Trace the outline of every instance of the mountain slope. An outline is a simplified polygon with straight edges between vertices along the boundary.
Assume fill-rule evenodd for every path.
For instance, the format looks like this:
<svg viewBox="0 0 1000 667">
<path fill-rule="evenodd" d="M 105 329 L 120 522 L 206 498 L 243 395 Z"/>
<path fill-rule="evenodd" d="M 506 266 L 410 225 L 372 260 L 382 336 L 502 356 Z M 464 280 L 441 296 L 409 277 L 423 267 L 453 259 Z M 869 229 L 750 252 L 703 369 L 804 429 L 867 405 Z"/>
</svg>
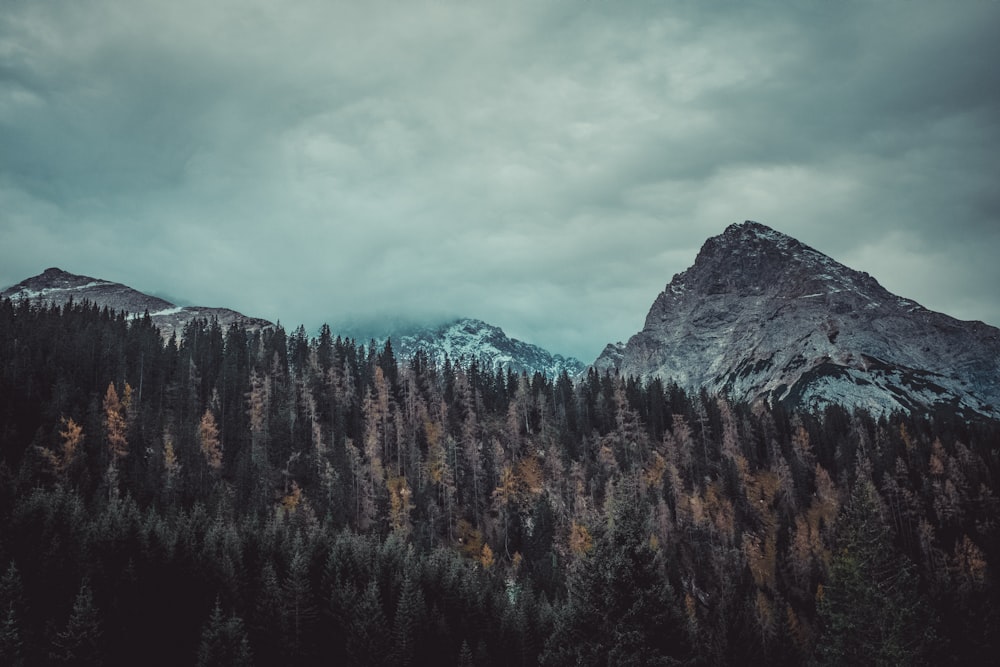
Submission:
<svg viewBox="0 0 1000 667">
<path fill-rule="evenodd" d="M 193 306 L 181 307 L 160 298 L 145 294 L 125 285 L 91 277 L 72 274 L 57 268 L 50 268 L 38 275 L 27 279 L 0 292 L 0 296 L 16 301 L 26 299 L 34 303 L 62 305 L 72 300 L 77 303 L 87 300 L 100 306 L 130 313 L 136 317 L 148 311 L 154 324 L 158 326 L 166 339 L 175 332 L 179 337 L 188 322 L 195 319 L 217 320 L 225 328 L 235 322 L 252 329 L 274 326 L 266 320 L 246 316 L 230 309 Z"/>
<path fill-rule="evenodd" d="M 395 353 L 402 358 L 410 358 L 420 349 L 439 364 L 443 364 L 446 355 L 453 362 L 463 358 L 466 362 L 476 360 L 482 368 L 496 369 L 501 368 L 532 374 L 536 371 L 553 378 L 565 371 L 572 377 L 585 369 L 585 364 L 574 358 L 551 353 L 538 346 L 509 337 L 502 329 L 476 319 L 462 318 L 439 326 L 410 329 L 394 334 L 391 338 Z"/>
<path fill-rule="evenodd" d="M 624 374 L 671 379 L 683 386 L 723 392 L 741 400 L 776 400 L 789 405 L 813 407 L 834 403 L 885 413 L 895 410 L 926 412 L 942 409 L 1000 417 L 1000 330 L 979 322 L 965 322 L 928 310 L 914 302 L 891 294 L 869 275 L 851 269 L 792 238 L 751 221 L 733 225 L 704 244 L 693 266 L 675 277 L 653 303 L 643 328 L 621 349 L 610 346 L 593 364 L 598 369 L 616 369 Z"/>
</svg>

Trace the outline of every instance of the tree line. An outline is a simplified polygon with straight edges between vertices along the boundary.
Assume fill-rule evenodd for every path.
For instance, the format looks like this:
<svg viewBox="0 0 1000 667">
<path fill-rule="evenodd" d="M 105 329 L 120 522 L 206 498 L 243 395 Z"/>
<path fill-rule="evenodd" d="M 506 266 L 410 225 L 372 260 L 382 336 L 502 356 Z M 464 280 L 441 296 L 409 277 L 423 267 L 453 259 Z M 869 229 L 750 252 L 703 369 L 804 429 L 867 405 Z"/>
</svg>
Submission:
<svg viewBox="0 0 1000 667">
<path fill-rule="evenodd" d="M 1000 424 L 947 415 L 873 417 L 833 406 L 820 413 L 741 403 L 663 383 L 590 372 L 578 379 L 480 368 L 475 360 L 396 359 L 392 347 L 334 336 L 327 325 L 313 338 L 303 328 L 250 330 L 201 319 L 166 341 L 147 315 L 134 317 L 84 302 L 57 307 L 1 300 L 0 316 L 0 664 L 354 664 L 597 665 L 610 664 L 815 664 L 987 663 L 997 647 Z"/>
</svg>

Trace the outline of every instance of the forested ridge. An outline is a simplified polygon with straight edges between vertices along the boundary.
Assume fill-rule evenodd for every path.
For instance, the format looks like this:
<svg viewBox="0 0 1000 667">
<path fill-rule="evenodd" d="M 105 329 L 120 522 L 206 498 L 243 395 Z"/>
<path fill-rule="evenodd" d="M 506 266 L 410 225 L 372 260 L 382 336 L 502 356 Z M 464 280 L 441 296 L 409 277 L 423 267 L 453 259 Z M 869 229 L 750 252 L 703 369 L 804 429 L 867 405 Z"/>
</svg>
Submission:
<svg viewBox="0 0 1000 667">
<path fill-rule="evenodd" d="M 350 665 L 991 664 L 1000 649 L 1000 599 L 996 571 L 1000 550 L 1000 424 L 896 415 L 881 418 L 833 407 L 819 415 L 729 402 L 724 398 L 592 371 L 577 381 L 480 369 L 474 361 L 397 360 L 392 349 L 334 336 L 327 326 L 315 337 L 277 327 L 255 332 L 198 320 L 166 342 L 147 316 L 134 318 L 86 303 L 47 307 L 0 299 L 0 664 Z"/>
</svg>

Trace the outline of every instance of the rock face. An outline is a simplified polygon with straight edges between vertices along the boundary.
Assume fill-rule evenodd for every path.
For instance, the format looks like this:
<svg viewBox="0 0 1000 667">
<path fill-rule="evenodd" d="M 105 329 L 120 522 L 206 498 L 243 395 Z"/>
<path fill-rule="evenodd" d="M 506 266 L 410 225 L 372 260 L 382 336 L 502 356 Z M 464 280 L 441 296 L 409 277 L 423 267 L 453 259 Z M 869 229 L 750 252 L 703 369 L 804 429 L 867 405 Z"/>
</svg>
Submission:
<svg viewBox="0 0 1000 667">
<path fill-rule="evenodd" d="M 181 307 L 160 298 L 145 294 L 125 285 L 86 276 L 75 275 L 56 268 L 49 268 L 42 273 L 0 292 L 0 296 L 16 301 L 26 299 L 34 303 L 62 305 L 72 300 L 77 303 L 87 300 L 99 306 L 125 312 L 137 317 L 148 311 L 153 322 L 167 339 L 175 332 L 179 338 L 186 324 L 194 319 L 217 320 L 224 329 L 236 322 L 251 329 L 274 326 L 269 321 L 250 317 L 229 309 L 192 306 Z"/>
<path fill-rule="evenodd" d="M 442 365 L 446 355 L 453 362 L 462 360 L 466 363 L 476 360 L 480 367 L 493 371 L 500 368 L 531 374 L 539 372 L 553 378 L 565 371 L 572 377 L 583 371 L 586 365 L 576 359 L 550 353 L 542 348 L 507 336 L 500 328 L 476 319 L 463 318 L 440 326 L 414 329 L 395 334 L 391 338 L 395 354 L 402 358 L 411 358 L 421 348 L 432 360 Z"/>
<path fill-rule="evenodd" d="M 674 277 L 653 303 L 642 329 L 623 348 L 610 345 L 594 363 L 594 368 L 647 378 L 657 377 L 686 387 L 724 393 L 738 400 L 769 400 L 800 407 L 819 408 L 831 403 L 883 413 L 899 410 L 922 413 L 943 410 L 1000 418 L 1000 330 L 980 322 L 964 322 L 926 309 L 912 301 L 891 294 L 867 273 L 855 271 L 794 239 L 758 223 L 748 221 L 728 227 L 724 233 L 705 242 L 693 266 Z"/>
</svg>

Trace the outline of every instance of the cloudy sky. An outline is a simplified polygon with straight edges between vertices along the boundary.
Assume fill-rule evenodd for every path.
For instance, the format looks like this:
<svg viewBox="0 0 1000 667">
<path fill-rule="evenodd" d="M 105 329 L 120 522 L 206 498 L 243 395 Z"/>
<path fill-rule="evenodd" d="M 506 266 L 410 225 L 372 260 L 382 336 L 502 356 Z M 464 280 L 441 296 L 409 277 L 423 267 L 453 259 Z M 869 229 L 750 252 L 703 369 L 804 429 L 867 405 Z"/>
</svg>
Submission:
<svg viewBox="0 0 1000 667">
<path fill-rule="evenodd" d="M 382 318 L 478 317 L 557 352 L 592 360 L 606 343 L 636 333 L 658 291 L 693 260 L 702 242 L 736 220 L 757 219 L 875 277 L 892 291 L 955 316 L 1000 325 L 1000 7 L 994 0 L 838 2 L 560 0 L 434 1 L 0 0 L 0 287 L 53 267 L 121 282 L 180 302 L 222 306 L 308 328 Z"/>
</svg>

